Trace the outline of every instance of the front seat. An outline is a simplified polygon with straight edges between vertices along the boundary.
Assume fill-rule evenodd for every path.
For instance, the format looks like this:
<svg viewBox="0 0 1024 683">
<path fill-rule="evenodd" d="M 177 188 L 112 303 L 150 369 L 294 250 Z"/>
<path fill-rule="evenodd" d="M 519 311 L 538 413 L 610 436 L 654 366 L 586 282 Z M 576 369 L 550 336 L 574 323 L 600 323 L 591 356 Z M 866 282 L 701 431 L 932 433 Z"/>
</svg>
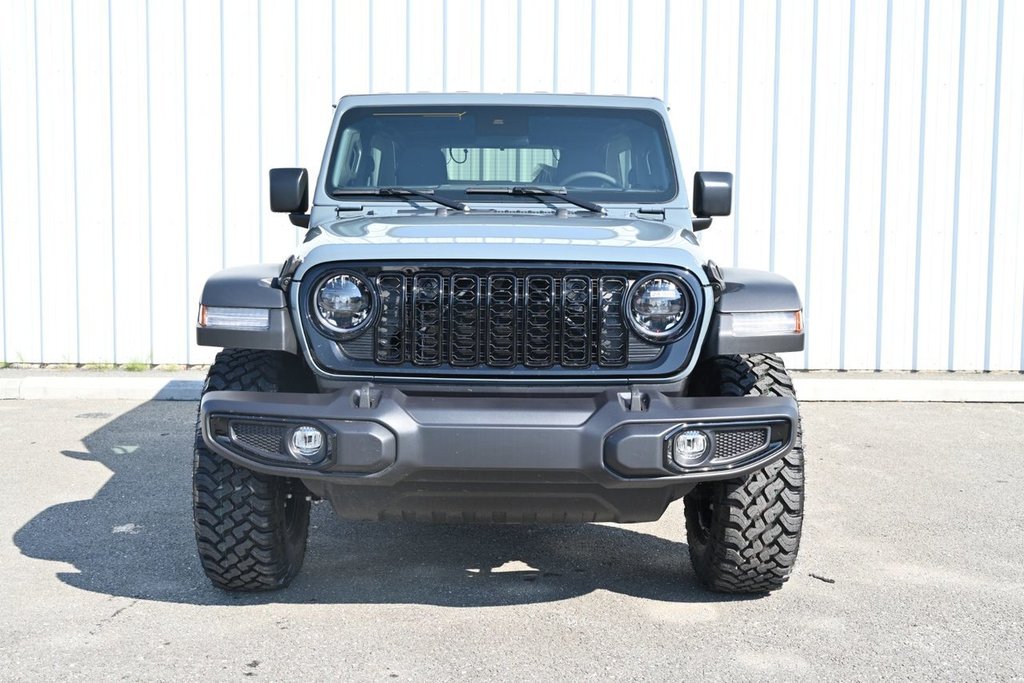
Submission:
<svg viewBox="0 0 1024 683">
<path fill-rule="evenodd" d="M 438 147 L 426 145 L 417 145 L 399 148 L 396 158 L 396 181 L 399 186 L 437 186 L 448 182 L 447 169 L 444 155 Z"/>
</svg>

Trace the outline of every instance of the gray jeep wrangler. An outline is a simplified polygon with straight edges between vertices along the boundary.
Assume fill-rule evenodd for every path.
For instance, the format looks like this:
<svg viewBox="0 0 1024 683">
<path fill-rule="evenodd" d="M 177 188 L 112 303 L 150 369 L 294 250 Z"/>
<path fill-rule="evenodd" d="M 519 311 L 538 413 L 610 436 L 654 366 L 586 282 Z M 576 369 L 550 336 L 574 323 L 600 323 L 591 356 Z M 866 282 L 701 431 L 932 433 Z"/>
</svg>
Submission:
<svg viewBox="0 0 1024 683">
<path fill-rule="evenodd" d="M 210 277 L 203 292 L 197 329 L 198 343 L 222 348 L 210 370 L 199 410 L 194 459 L 194 524 L 202 566 L 214 585 L 233 591 L 285 587 L 299 571 L 305 553 L 311 501 L 325 499 L 345 518 L 459 523 L 634 522 L 658 520 L 671 502 L 683 498 L 689 553 L 697 578 L 711 590 L 740 593 L 772 591 L 788 580 L 797 554 L 804 500 L 800 418 L 791 380 L 776 353 L 803 349 L 801 302 L 792 282 L 765 272 L 717 267 L 703 252 L 694 233 L 731 210 L 732 178 L 728 173 L 696 173 L 690 206 L 664 104 L 645 98 L 547 95 L 412 95 L 345 96 L 337 106 L 311 203 L 306 169 L 271 170 L 270 207 L 308 230 L 300 247 L 283 263 L 227 269 Z"/>
</svg>

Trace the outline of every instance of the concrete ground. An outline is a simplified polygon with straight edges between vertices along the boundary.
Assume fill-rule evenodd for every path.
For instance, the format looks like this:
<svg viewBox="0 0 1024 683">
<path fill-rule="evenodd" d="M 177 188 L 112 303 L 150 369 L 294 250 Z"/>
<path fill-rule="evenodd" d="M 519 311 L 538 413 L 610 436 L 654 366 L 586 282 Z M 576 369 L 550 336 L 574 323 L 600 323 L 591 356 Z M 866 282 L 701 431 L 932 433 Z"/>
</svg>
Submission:
<svg viewBox="0 0 1024 683">
<path fill-rule="evenodd" d="M 303 571 L 289 590 L 242 597 L 216 591 L 202 576 L 194 550 L 190 506 L 190 444 L 196 405 L 191 402 L 63 401 L 0 401 L 0 468 L 0 679 L 269 679 L 425 680 L 702 679 L 1024 679 L 1024 404 L 804 404 L 809 493 L 800 562 L 788 586 L 767 598 L 731 599 L 701 591 L 688 565 L 679 504 L 655 524 L 556 527 L 451 527 L 343 522 L 323 504 L 315 507 L 309 554 Z"/>
</svg>

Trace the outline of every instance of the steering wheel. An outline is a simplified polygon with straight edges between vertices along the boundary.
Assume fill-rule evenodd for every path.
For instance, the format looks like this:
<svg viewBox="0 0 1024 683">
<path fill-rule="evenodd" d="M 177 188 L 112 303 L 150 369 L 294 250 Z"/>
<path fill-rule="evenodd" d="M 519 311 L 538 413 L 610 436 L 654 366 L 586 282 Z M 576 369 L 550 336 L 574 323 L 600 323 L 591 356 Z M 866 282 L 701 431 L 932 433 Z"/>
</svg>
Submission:
<svg viewBox="0 0 1024 683">
<path fill-rule="evenodd" d="M 597 171 L 582 171 L 573 174 L 563 179 L 560 184 L 567 185 L 573 181 L 585 178 L 593 178 L 609 184 L 613 187 L 620 187 L 620 182 L 613 177 L 605 173 Z"/>
</svg>

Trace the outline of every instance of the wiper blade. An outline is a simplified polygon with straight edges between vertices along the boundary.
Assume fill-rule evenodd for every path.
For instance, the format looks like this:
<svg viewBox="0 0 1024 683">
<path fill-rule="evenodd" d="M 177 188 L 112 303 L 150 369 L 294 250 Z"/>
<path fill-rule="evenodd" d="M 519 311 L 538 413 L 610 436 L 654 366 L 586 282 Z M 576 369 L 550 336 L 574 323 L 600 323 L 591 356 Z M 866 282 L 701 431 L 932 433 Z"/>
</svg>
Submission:
<svg viewBox="0 0 1024 683">
<path fill-rule="evenodd" d="M 521 196 L 546 196 L 562 200 L 592 212 L 605 214 L 604 208 L 598 204 L 570 196 L 564 187 L 551 188 L 536 186 L 478 186 L 465 188 L 466 194 L 503 194 Z"/>
<path fill-rule="evenodd" d="M 402 187 L 379 187 L 381 188 L 341 189 L 336 189 L 331 192 L 332 196 L 364 195 L 383 196 L 392 196 L 402 198 L 419 197 L 458 211 L 466 211 L 468 207 L 462 202 L 446 199 L 435 195 L 431 192 Z"/>
</svg>

